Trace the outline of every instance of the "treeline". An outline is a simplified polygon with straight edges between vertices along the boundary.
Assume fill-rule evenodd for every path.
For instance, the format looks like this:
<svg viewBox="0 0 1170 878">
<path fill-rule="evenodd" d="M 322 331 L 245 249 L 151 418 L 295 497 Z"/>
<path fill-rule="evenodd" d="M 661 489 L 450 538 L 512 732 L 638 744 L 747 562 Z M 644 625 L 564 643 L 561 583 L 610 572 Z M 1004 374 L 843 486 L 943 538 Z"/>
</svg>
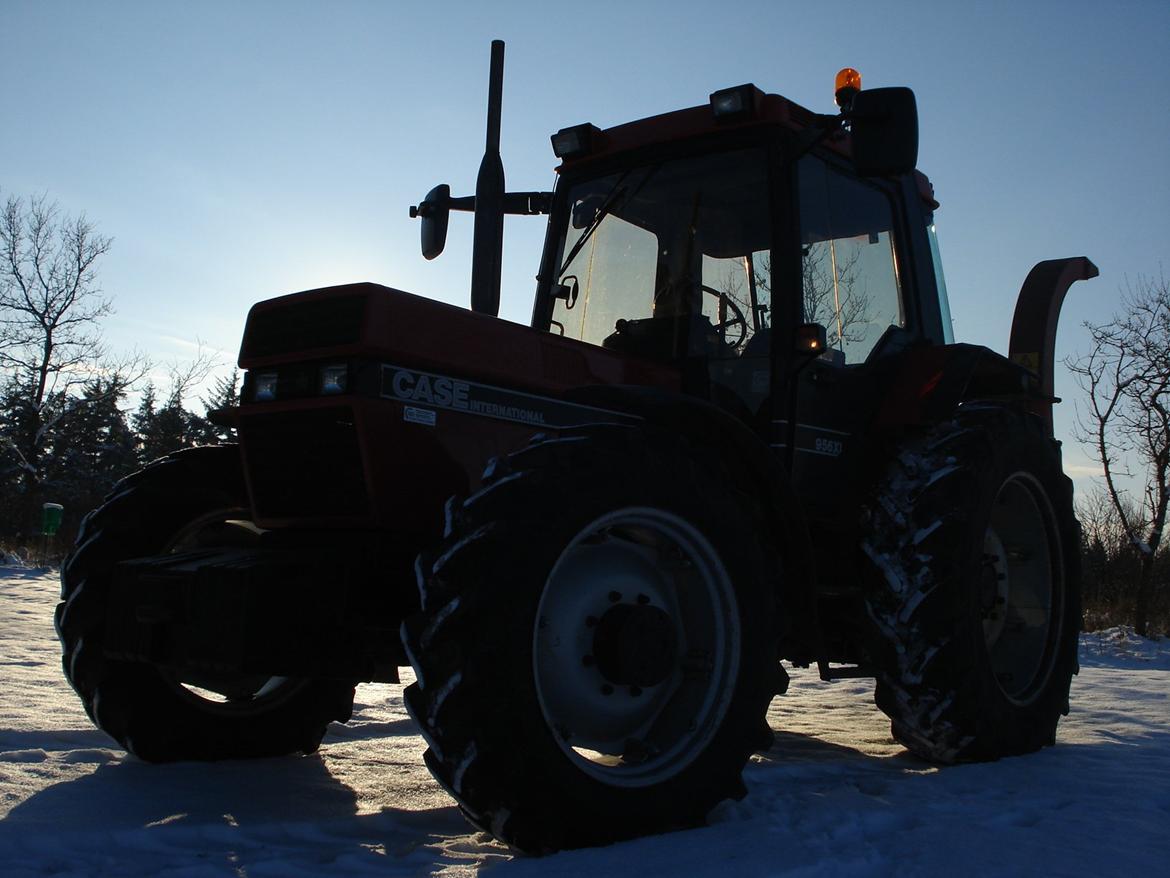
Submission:
<svg viewBox="0 0 1170 878">
<path fill-rule="evenodd" d="M 1130 624 L 1144 614 L 1150 635 L 1170 635 L 1170 566 L 1163 551 L 1147 561 L 1150 546 L 1134 542 L 1105 489 L 1098 487 L 1080 496 L 1077 505 L 1077 515 L 1082 527 L 1082 592 L 1085 630 L 1095 630 Z M 1144 561 L 1150 565 L 1149 604 L 1139 611 L 1139 586 L 1142 580 Z M 1123 507 L 1130 521 L 1141 521 L 1141 513 L 1136 504 L 1123 502 Z"/>
<path fill-rule="evenodd" d="M 151 383 L 138 395 L 137 406 L 127 404 L 128 392 L 120 379 L 93 379 L 72 392 L 51 395 L 35 407 L 35 395 L 10 376 L 0 396 L 0 499 L 0 542 L 15 550 L 31 549 L 39 556 L 43 503 L 58 503 L 64 507 L 64 518 L 55 541 L 58 555 L 72 543 L 84 513 L 97 506 L 118 480 L 157 458 L 181 448 L 234 440 L 233 431 L 211 421 L 211 411 L 238 403 L 238 377 L 236 371 L 216 381 L 210 393 L 199 401 L 202 414 L 187 409 L 181 388 L 161 395 Z"/>
<path fill-rule="evenodd" d="M 27 198 L 9 195 L 0 209 L 0 546 L 45 557 L 45 546 L 40 540 L 43 503 L 55 503 L 65 507 L 61 529 L 48 556 L 57 556 L 72 543 L 83 515 L 98 504 L 118 479 L 170 451 L 197 444 L 225 441 L 229 434 L 209 420 L 207 412 L 236 403 L 236 374 L 221 379 L 202 403 L 203 415 L 188 410 L 184 402 L 210 373 L 215 362 L 202 351 L 184 366 L 172 365 L 165 397 L 146 380 L 153 366 L 143 354 L 110 352 L 102 332 L 102 322 L 113 313 L 113 304 L 98 283 L 98 266 L 112 244 L 84 215 L 68 216 L 44 195 Z"/>
</svg>

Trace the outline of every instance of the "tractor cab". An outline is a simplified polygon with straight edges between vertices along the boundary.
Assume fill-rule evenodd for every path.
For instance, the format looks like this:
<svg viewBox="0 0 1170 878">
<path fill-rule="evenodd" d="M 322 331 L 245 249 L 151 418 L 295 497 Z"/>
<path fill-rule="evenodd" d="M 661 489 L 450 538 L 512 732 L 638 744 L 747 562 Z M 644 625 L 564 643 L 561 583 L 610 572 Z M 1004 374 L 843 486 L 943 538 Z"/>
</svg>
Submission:
<svg viewBox="0 0 1170 878">
<path fill-rule="evenodd" d="M 860 75 L 847 67 L 837 76 L 838 115 L 819 115 L 749 84 L 714 92 L 709 103 L 602 130 L 589 123 L 563 129 L 552 136 L 553 151 L 561 161 L 555 193 L 505 193 L 498 151 L 499 86 L 490 89 L 488 143 L 474 197 L 452 198 L 448 185 L 435 187 L 411 213 L 422 218 L 422 253 L 430 259 L 442 252 L 450 209 L 476 212 L 471 310 L 493 316 L 498 312 L 501 233 L 504 214 L 550 213 L 532 320 L 532 328 L 678 371 L 681 391 L 725 409 L 779 446 L 816 447 L 816 437 L 779 437 L 797 418 L 793 395 L 783 390 L 826 369 L 848 371 L 920 342 L 942 344 L 950 340 L 945 294 L 928 234 L 935 205 L 926 179 L 917 173 L 917 114 L 913 93 L 904 87 L 861 90 Z M 840 394 L 824 406 L 803 402 L 797 407 L 842 411 Z M 502 74 L 502 58 L 493 57 L 493 84 Z"/>
<path fill-rule="evenodd" d="M 561 159 L 533 318 L 536 329 L 677 368 L 684 393 L 712 402 L 749 425 L 775 448 L 790 448 L 790 468 L 820 480 L 824 466 L 847 450 L 847 438 L 871 415 L 873 365 L 916 344 L 949 342 L 947 302 L 931 236 L 934 202 L 927 179 L 914 170 L 917 129 L 912 93 L 905 89 L 860 90 L 856 79 L 839 116 L 821 116 L 749 85 L 713 93 L 708 104 L 604 130 L 583 124 L 554 134 L 552 147 Z"/>
</svg>

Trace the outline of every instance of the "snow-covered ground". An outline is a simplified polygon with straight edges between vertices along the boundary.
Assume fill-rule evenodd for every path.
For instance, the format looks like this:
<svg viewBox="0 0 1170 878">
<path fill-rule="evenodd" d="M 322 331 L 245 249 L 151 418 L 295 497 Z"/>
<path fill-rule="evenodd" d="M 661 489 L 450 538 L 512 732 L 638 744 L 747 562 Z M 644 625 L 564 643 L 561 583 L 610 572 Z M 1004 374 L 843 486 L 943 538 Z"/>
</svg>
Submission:
<svg viewBox="0 0 1170 878">
<path fill-rule="evenodd" d="M 789 694 L 773 702 L 770 715 L 777 742 L 747 768 L 748 798 L 719 807 L 707 828 L 537 859 L 518 857 L 469 827 L 422 766 L 422 744 L 403 710 L 398 686 L 362 685 L 352 723 L 333 728 L 318 756 L 252 762 L 153 766 L 128 757 L 91 725 L 62 676 L 51 621 L 58 588 L 53 574 L 0 568 L 0 875 L 223 876 L 468 875 L 484 870 L 503 875 L 784 875 L 811 876 L 943 875 L 1157 875 L 1170 867 L 1170 645 L 1129 638 L 1117 631 L 1083 636 L 1081 673 L 1074 684 L 1073 713 L 1061 724 L 1057 746 L 1026 758 L 940 769 L 916 760 L 891 741 L 884 718 L 872 705 L 869 681 L 821 684 L 811 670 L 795 670 Z"/>
</svg>

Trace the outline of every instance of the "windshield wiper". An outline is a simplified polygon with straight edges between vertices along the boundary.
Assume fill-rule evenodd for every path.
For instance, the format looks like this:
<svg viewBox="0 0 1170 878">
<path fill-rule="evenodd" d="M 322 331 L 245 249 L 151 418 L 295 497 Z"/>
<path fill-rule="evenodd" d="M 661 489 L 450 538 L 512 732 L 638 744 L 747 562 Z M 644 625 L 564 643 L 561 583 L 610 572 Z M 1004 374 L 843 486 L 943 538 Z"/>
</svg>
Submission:
<svg viewBox="0 0 1170 878">
<path fill-rule="evenodd" d="M 560 281 L 568 267 L 584 246 L 625 191 L 622 185 L 633 170 L 629 169 L 615 182 L 614 186 L 587 226 L 573 245 L 557 272 L 557 281 Z"/>
<path fill-rule="evenodd" d="M 592 219 L 570 250 L 557 272 L 557 281 L 560 281 L 568 267 L 590 239 L 606 216 L 614 210 L 622 198 L 626 196 L 626 188 L 622 185 L 635 169 L 626 170 L 615 183 L 609 194 Z M 661 166 L 661 162 L 647 170 L 642 180 L 629 193 L 628 197 L 633 198 L 649 181 Z"/>
</svg>

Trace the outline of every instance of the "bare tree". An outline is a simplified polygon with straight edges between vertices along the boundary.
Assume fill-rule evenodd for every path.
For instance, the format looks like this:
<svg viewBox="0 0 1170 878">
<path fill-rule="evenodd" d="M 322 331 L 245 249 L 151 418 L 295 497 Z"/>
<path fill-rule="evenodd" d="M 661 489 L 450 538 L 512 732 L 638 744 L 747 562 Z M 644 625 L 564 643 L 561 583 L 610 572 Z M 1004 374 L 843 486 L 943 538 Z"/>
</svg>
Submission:
<svg viewBox="0 0 1170 878">
<path fill-rule="evenodd" d="M 0 246 L 4 250 L 0 267 L 0 364 L 33 380 L 32 397 L 38 403 L 55 390 L 57 379 L 91 367 L 106 353 L 94 324 L 112 311 L 111 301 L 102 295 L 96 281 L 96 263 L 110 249 L 111 239 L 98 235 L 85 217 L 61 217 L 57 204 L 49 204 L 43 196 L 26 201 L 9 196 L 0 221 Z"/>
<path fill-rule="evenodd" d="M 1139 520 L 1138 509 L 1127 496 L 1122 497 L 1126 510 L 1125 517 L 1120 516 L 1106 487 L 1098 483 L 1090 489 L 1078 494 L 1076 512 L 1082 528 L 1082 568 L 1081 583 L 1084 623 L 1089 631 L 1133 621 L 1135 597 L 1134 588 L 1139 578 L 1140 558 L 1134 551 L 1124 522 Z M 1155 582 L 1165 577 L 1164 559 L 1160 557 L 1155 573 Z M 1151 612 L 1151 623 L 1156 614 Z"/>
<path fill-rule="evenodd" d="M 837 254 L 836 241 L 825 241 L 806 245 L 803 251 L 802 278 L 805 320 L 826 326 L 828 346 L 832 348 L 863 341 L 870 316 L 871 305 L 859 264 L 863 252 L 856 248 L 843 248 L 843 254 Z"/>
<path fill-rule="evenodd" d="M 193 390 L 202 384 L 220 364 L 218 353 L 207 348 L 201 340 L 196 338 L 196 354 L 186 362 L 175 362 L 168 367 L 169 383 L 169 398 L 175 400 L 178 405 L 191 394 Z"/>
<path fill-rule="evenodd" d="M 1087 396 L 1087 411 L 1080 411 L 1078 439 L 1090 447 L 1102 466 L 1106 490 L 1128 542 L 1141 562 L 1134 618 L 1136 632 L 1146 637 L 1154 580 L 1154 563 L 1163 539 L 1170 500 L 1170 289 L 1163 274 L 1155 278 L 1140 277 L 1123 289 L 1123 311 L 1102 325 L 1086 324 L 1092 342 L 1088 355 L 1067 362 Z M 1133 497 L 1126 484 L 1135 483 L 1140 496 Z"/>
<path fill-rule="evenodd" d="M 111 303 L 98 286 L 97 269 L 100 258 L 108 252 L 112 240 L 99 234 L 85 216 L 69 217 L 44 196 L 25 199 L 9 196 L 0 215 L 0 373 L 7 396 L 20 410 L 15 418 L 21 429 L 4 430 L 0 440 L 21 470 L 26 495 L 31 495 L 39 482 L 45 441 L 52 428 L 76 405 L 93 403 L 91 396 L 71 392 L 100 377 L 109 395 L 116 398 L 145 371 L 144 361 L 137 355 L 111 362 L 98 330 L 99 322 L 112 311 Z"/>
<path fill-rule="evenodd" d="M 862 254 L 857 248 L 846 249 L 842 255 L 834 252 L 830 242 L 819 242 L 804 247 L 802 262 L 802 286 L 805 321 L 820 323 L 826 327 L 828 347 L 833 348 L 864 341 L 866 328 L 871 319 L 871 297 L 865 289 L 865 279 L 859 265 Z M 752 305 L 746 281 L 748 268 L 742 263 L 727 264 L 722 276 L 712 281 L 714 286 L 740 308 L 745 315 L 752 315 Z M 763 254 L 752 265 L 757 294 L 770 302 L 772 294 L 771 254 Z M 754 325 L 748 327 L 749 337 L 755 330 Z"/>
<path fill-rule="evenodd" d="M 1122 496 L 1124 516 L 1118 514 L 1111 495 L 1103 485 L 1096 485 L 1091 489 L 1078 495 L 1076 503 L 1076 514 L 1081 525 L 1083 542 L 1087 545 L 1099 545 L 1104 552 L 1113 555 L 1132 549 L 1132 542 L 1126 528 L 1125 521 L 1140 521 L 1140 512 L 1128 496 Z"/>
</svg>

